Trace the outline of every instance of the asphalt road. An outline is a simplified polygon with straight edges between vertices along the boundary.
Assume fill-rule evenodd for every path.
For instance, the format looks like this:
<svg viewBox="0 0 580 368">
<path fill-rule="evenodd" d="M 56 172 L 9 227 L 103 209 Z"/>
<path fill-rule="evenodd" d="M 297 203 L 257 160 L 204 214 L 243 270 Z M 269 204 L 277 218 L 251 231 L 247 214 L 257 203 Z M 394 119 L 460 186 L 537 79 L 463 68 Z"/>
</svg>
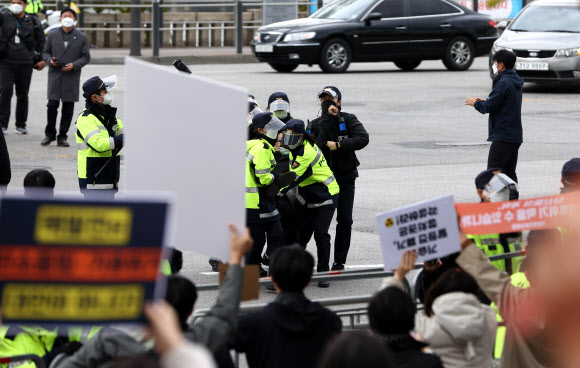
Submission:
<svg viewBox="0 0 580 368">
<path fill-rule="evenodd" d="M 316 93 L 326 85 L 338 86 L 342 92 L 344 112 L 355 113 L 370 134 L 370 144 L 357 155 L 361 163 L 356 194 L 352 243 L 347 266 L 360 267 L 381 264 L 381 254 L 374 216 L 383 211 L 440 195 L 453 194 L 456 201 L 467 202 L 477 201 L 473 180 L 478 173 L 486 168 L 488 146 L 485 142 L 487 135 L 487 117 L 464 105 L 465 97 L 486 97 L 491 88 L 486 58 L 478 58 L 467 72 L 448 72 L 440 61 L 425 62 L 414 72 L 402 72 L 390 63 L 354 64 L 346 74 L 324 74 L 316 67 L 301 66 L 291 74 L 276 73 L 265 64 L 200 65 L 190 67 L 196 75 L 244 87 L 254 94 L 264 109 L 270 92 L 285 91 L 290 97 L 292 116 L 305 120 L 315 118 L 320 110 Z M 580 88 L 525 85 L 523 106 L 524 142 L 520 150 L 518 173 L 523 198 L 558 193 L 561 164 L 578 154 L 580 112 L 577 104 Z M 46 167 L 55 174 L 58 191 L 76 191 L 78 187 L 76 176 L 76 148 L 41 147 L 46 116 L 46 94 L 47 72 L 35 72 L 30 93 L 31 103 L 28 126 L 30 134 L 23 136 L 15 134 L 13 119 L 6 136 L 13 164 L 13 179 L 8 191 L 20 191 L 24 175 L 33 168 Z M 372 294 L 381 282 L 375 279 L 368 280 L 333 282 L 330 289 L 308 288 L 307 296 L 317 298 Z M 210 270 L 206 258 L 186 253 L 183 273 L 197 284 L 218 282 L 215 274 L 203 274 Z M 105 77 L 116 73 L 120 79 L 120 86 L 115 92 L 115 103 L 119 108 L 119 116 L 123 119 L 123 65 L 89 65 L 83 71 L 83 81 L 94 75 Z M 163 126 L 154 134 L 162 139 L 171 139 L 171 134 L 179 134 L 179 124 L 191 124 L 196 112 L 191 110 L 189 119 Z M 197 307 L 208 307 L 215 299 L 216 292 L 202 292 Z M 275 297 L 261 289 L 259 302 L 269 302 Z M 219 134 L 214 132 L 205 137 L 192 137 L 192 139 L 215 139 L 219 144 Z M 125 121 L 128 131 L 138 128 L 138 122 Z M 74 125 L 69 134 L 69 141 L 74 143 Z M 176 169 L 182 169 L 180 160 L 174 160 Z M 313 241 L 308 248 L 316 254 Z M 83 109 L 79 102 L 76 106 L 77 113 Z"/>
</svg>

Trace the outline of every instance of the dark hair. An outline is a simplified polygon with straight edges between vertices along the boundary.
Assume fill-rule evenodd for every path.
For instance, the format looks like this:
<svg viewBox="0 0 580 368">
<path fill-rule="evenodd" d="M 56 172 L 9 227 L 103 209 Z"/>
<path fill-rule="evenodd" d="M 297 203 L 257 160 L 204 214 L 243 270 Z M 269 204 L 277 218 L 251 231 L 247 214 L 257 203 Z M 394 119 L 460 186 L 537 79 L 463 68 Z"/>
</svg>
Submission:
<svg viewBox="0 0 580 368">
<path fill-rule="evenodd" d="M 356 368 L 360 367 L 371 368 L 394 368 L 395 366 L 390 352 L 385 344 L 377 338 L 364 331 L 352 331 L 350 332 L 345 332 L 335 337 L 327 346 L 322 355 L 318 368 Z"/>
<path fill-rule="evenodd" d="M 388 287 L 383 290 L 375 294 L 371 300 L 368 307 L 368 316 L 371 329 L 377 333 L 383 335 L 393 335 L 408 334 L 414 327 L 414 322 L 416 311 L 416 306 L 410 296 L 402 290 L 396 287 Z"/>
<path fill-rule="evenodd" d="M 195 285 L 189 280 L 181 276 L 176 275 L 172 275 L 167 278 L 167 286 L 165 300 L 174 307 L 179 317 L 179 320 L 184 330 L 187 326 L 187 320 L 192 311 L 197 298 L 197 291 Z"/>
<path fill-rule="evenodd" d="M 24 184 L 23 182 L 24 187 L 32 187 L 51 188 L 55 188 L 55 180 L 52 174 L 48 170 L 42 169 L 34 169 L 27 174 L 24 179 Z"/>
<path fill-rule="evenodd" d="M 493 61 L 497 61 L 499 63 L 503 63 L 506 69 L 513 69 L 515 65 L 516 59 L 516 54 L 512 51 L 508 51 L 510 50 L 502 49 L 504 50 L 500 50 L 493 55 L 492 59 Z"/>
<path fill-rule="evenodd" d="M 432 308 L 435 299 L 442 295 L 453 292 L 462 292 L 472 294 L 478 298 L 479 296 L 479 288 L 474 278 L 470 275 L 458 268 L 452 268 L 443 273 L 439 278 L 426 292 L 423 303 L 425 310 L 425 315 L 430 316 L 434 315 Z"/>
<path fill-rule="evenodd" d="M 307 132 L 305 132 L 304 135 L 304 140 L 308 142 L 313 146 L 316 144 L 315 139 L 313 135 Z"/>
<path fill-rule="evenodd" d="M 279 247 L 271 256 L 269 270 L 273 280 L 282 291 L 302 292 L 309 282 L 310 282 L 314 266 L 314 260 L 313 256 L 297 243 L 293 245 Z"/>
<path fill-rule="evenodd" d="M 65 9 L 61 10 L 61 18 L 64 13 L 68 12 L 73 14 L 75 21 L 77 18 L 77 14 L 73 9 L 69 8 L 63 8 Z"/>
<path fill-rule="evenodd" d="M 562 242 L 562 237 L 561 232 L 555 228 L 550 228 L 552 229 L 533 230 L 529 232 L 527 239 L 527 249 L 528 253 L 538 246 L 549 246 L 556 242 Z"/>
<path fill-rule="evenodd" d="M 161 366 L 159 361 L 152 356 L 148 354 L 140 354 L 140 355 L 129 357 L 121 357 L 114 360 L 110 367 L 113 368 L 160 368 Z"/>
</svg>

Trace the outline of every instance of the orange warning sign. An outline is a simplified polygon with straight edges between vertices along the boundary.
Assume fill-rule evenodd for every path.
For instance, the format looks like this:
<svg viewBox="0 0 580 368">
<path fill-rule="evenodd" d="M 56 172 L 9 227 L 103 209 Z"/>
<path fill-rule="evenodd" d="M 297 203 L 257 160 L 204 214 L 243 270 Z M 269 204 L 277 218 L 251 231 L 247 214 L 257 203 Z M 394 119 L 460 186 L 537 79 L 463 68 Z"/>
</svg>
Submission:
<svg viewBox="0 0 580 368">
<path fill-rule="evenodd" d="M 39 280 L 48 281 L 84 282 L 154 282 L 158 274 L 162 249 L 149 247 L 117 248 L 85 248 L 54 246 L 2 246 L 0 254 L 0 281 L 35 281 Z"/>
<path fill-rule="evenodd" d="M 493 203 L 456 204 L 456 209 L 460 218 L 461 227 L 465 233 L 474 235 L 517 232 L 527 230 L 555 228 L 561 226 L 568 226 L 572 216 L 579 214 L 580 197 L 576 192 L 567 194 L 545 197 Z"/>
</svg>

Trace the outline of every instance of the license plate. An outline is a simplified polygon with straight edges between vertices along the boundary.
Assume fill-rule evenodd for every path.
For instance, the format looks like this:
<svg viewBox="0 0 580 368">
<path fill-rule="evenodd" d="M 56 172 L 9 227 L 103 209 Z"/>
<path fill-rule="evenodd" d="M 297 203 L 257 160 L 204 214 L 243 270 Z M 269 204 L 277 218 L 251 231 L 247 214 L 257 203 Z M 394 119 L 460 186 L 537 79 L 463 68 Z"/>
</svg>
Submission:
<svg viewBox="0 0 580 368">
<path fill-rule="evenodd" d="M 255 51 L 261 53 L 269 53 L 273 52 L 273 45 L 256 45 L 255 47 Z"/>
<path fill-rule="evenodd" d="M 541 70 L 545 71 L 549 70 L 549 65 L 548 63 L 538 62 L 517 62 L 516 65 L 516 70 Z"/>
</svg>

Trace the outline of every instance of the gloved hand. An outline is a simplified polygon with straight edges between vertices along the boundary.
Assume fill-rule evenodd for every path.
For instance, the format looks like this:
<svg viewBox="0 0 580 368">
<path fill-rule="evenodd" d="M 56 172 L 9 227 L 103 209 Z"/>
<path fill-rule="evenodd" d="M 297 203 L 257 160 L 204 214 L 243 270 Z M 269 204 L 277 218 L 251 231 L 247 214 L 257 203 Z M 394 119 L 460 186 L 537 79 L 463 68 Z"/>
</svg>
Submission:
<svg viewBox="0 0 580 368">
<path fill-rule="evenodd" d="M 335 102 L 332 100 L 326 100 L 321 103 L 322 114 L 327 115 L 329 115 L 328 109 L 329 111 L 330 106 L 337 106 Z"/>
<path fill-rule="evenodd" d="M 284 173 L 270 185 L 266 189 L 266 196 L 273 198 L 273 197 L 277 196 L 281 189 L 291 184 L 296 178 L 297 174 L 293 172 Z"/>
<path fill-rule="evenodd" d="M 114 139 L 115 149 L 121 149 L 123 148 L 124 136 L 123 134 L 116 136 L 112 139 Z"/>
</svg>

